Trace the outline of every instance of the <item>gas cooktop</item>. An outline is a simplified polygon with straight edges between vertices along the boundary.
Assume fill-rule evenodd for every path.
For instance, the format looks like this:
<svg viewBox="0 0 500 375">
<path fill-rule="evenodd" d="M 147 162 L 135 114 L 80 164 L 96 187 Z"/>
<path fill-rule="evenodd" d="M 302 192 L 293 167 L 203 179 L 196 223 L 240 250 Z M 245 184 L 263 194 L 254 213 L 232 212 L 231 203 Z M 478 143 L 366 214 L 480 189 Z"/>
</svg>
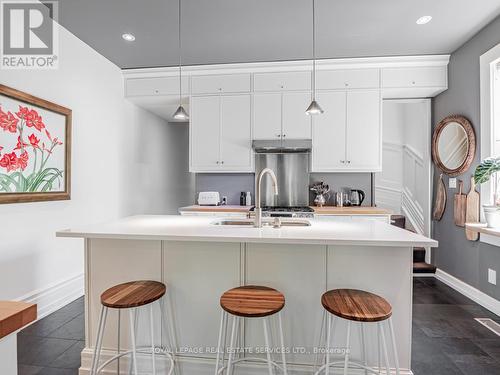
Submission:
<svg viewBox="0 0 500 375">
<path fill-rule="evenodd" d="M 263 206 L 262 209 L 262 217 L 293 217 L 310 218 L 314 217 L 314 211 L 311 207 L 307 206 Z M 254 211 L 255 207 L 250 210 Z"/>
</svg>

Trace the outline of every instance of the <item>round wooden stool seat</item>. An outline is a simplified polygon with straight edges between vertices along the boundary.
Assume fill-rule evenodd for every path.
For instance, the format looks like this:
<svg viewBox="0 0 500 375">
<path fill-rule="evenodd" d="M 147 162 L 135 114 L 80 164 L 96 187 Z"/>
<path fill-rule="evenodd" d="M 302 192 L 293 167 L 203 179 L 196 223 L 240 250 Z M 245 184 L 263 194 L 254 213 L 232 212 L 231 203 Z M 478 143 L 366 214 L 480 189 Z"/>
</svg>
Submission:
<svg viewBox="0 0 500 375">
<path fill-rule="evenodd" d="M 368 322 L 376 322 L 388 319 L 392 314 L 392 307 L 385 299 L 375 294 L 361 290 L 351 289 L 335 289 L 327 292 L 322 295 L 321 301 L 324 308 L 332 314 L 345 319 L 353 321 Z"/>
<path fill-rule="evenodd" d="M 279 312 L 285 306 L 285 298 L 283 294 L 275 289 L 263 286 L 241 286 L 227 291 L 220 297 L 220 304 L 223 309 L 230 314 L 242 317 L 265 317 Z"/>
<path fill-rule="evenodd" d="M 119 284 L 112 287 L 103 292 L 101 296 L 101 303 L 105 306 L 111 308 L 131 308 L 146 305 L 160 299 L 166 292 L 166 286 L 161 282 L 146 280 L 140 280 Z"/>
</svg>

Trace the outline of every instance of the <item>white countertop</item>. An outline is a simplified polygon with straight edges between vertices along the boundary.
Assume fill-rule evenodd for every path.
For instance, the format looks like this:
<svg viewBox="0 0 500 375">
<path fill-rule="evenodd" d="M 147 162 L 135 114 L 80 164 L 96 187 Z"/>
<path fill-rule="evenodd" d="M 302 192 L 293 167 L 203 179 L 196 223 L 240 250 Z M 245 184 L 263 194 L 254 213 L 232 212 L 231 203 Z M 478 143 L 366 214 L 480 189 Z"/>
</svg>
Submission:
<svg viewBox="0 0 500 375">
<path fill-rule="evenodd" d="M 309 220 L 312 225 L 308 227 L 284 227 L 277 229 L 271 227 L 257 228 L 241 226 L 220 226 L 211 224 L 218 219 L 211 217 L 205 217 L 170 215 L 148 215 L 146 216 L 133 216 L 106 223 L 77 227 L 57 232 L 58 237 L 157 240 L 189 241 L 231 242 L 272 243 L 296 244 L 387 246 L 404 247 L 402 246 L 437 247 L 438 243 L 433 240 L 381 222 L 329 222 Z"/>
</svg>

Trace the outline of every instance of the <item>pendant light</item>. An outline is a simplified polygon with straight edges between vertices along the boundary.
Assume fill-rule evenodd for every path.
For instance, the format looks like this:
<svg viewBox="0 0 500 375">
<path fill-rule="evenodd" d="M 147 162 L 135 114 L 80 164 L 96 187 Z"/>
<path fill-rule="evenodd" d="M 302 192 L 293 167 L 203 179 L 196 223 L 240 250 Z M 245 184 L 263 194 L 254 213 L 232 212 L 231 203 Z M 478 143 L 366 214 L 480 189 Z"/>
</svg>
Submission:
<svg viewBox="0 0 500 375">
<path fill-rule="evenodd" d="M 316 69 L 315 38 L 315 0 L 312 0 L 312 26 L 313 24 L 312 37 L 313 61 L 312 88 L 313 98 L 310 104 L 306 110 L 306 115 L 311 115 L 322 114 L 324 111 L 316 101 L 315 99 L 316 89 Z"/>
<path fill-rule="evenodd" d="M 173 115 L 173 118 L 180 121 L 185 121 L 189 120 L 189 115 L 185 110 L 182 105 L 182 71 L 181 73 L 182 66 L 182 62 L 181 57 L 182 59 L 181 36 L 181 0 L 178 0 L 178 39 L 179 61 L 179 106 Z"/>
</svg>

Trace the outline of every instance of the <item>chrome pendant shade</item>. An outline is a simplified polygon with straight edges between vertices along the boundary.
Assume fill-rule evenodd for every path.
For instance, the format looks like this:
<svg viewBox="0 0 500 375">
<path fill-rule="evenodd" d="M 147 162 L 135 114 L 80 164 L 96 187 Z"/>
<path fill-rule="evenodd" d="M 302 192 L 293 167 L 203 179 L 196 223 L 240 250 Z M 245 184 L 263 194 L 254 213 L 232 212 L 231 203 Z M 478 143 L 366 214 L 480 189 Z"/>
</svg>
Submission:
<svg viewBox="0 0 500 375">
<path fill-rule="evenodd" d="M 184 121 L 185 121 L 189 120 L 189 116 L 182 105 L 181 103 L 173 115 L 173 118 L 177 120 Z"/>
<path fill-rule="evenodd" d="M 312 83 L 312 89 L 313 97 L 312 101 L 306 110 L 306 115 L 314 115 L 321 114 L 324 112 L 320 105 L 316 101 L 315 94 L 316 94 L 315 90 L 316 82 L 316 65 L 315 42 L 315 0 L 312 0 L 312 23 L 313 27 L 312 34 L 312 40 L 313 60 Z"/>
<path fill-rule="evenodd" d="M 181 0 L 178 0 L 178 38 L 179 60 L 179 106 L 173 115 L 173 119 L 181 121 L 189 121 L 189 116 L 182 104 L 182 62 L 181 57 L 182 59 L 181 30 Z"/>
<path fill-rule="evenodd" d="M 317 100 L 313 99 L 309 106 L 306 110 L 306 114 L 311 115 L 322 114 L 324 111 L 321 107 L 316 101 Z"/>
</svg>

